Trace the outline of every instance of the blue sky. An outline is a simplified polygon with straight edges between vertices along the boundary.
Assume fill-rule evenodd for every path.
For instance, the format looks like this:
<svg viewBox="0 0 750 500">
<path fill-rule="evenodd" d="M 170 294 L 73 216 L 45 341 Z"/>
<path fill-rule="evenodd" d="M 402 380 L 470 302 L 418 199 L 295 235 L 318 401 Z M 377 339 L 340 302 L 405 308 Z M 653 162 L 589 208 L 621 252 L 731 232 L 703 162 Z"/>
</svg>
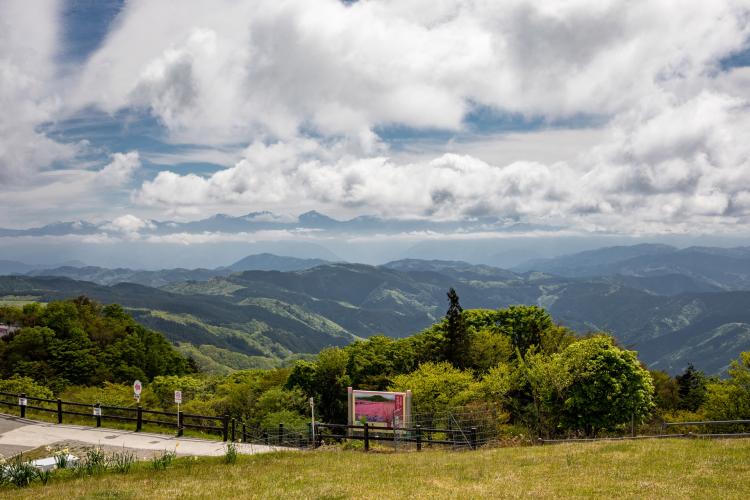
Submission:
<svg viewBox="0 0 750 500">
<path fill-rule="evenodd" d="M 148 219 L 196 220 L 218 213 L 240 214 L 266 210 L 291 216 L 313 209 L 342 218 L 371 214 L 385 217 L 459 220 L 483 217 L 526 222 L 588 234 L 647 235 L 731 235 L 746 231 L 750 216 L 750 147 L 745 137 L 750 121 L 750 3 L 745 1 L 643 2 L 576 0 L 565 2 L 364 1 L 344 4 L 335 0 L 303 2 L 47 0 L 31 9 L 25 1 L 9 0 L 0 6 L 4 26 L 0 59 L 0 101 L 8 110 L 0 120 L 0 227 L 28 227 L 58 220 L 86 219 L 103 225 L 116 219 L 146 228 Z"/>
</svg>

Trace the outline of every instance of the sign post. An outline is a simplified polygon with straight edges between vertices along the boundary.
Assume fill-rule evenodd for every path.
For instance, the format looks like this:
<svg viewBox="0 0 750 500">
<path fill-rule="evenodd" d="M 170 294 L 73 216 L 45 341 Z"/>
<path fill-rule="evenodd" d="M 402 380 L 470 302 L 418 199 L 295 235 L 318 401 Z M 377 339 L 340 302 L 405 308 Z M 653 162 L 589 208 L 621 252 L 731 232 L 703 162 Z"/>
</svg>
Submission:
<svg viewBox="0 0 750 500">
<path fill-rule="evenodd" d="M 140 402 L 140 397 L 142 390 L 142 384 L 140 380 L 135 380 L 134 385 L 133 383 L 134 397 L 136 400 L 136 402 Z"/>
<path fill-rule="evenodd" d="M 180 405 L 182 402 L 182 394 L 181 390 L 175 390 L 174 395 L 175 402 L 177 405 L 177 411 L 179 414 L 180 409 Z"/>
<path fill-rule="evenodd" d="M 312 428 L 311 426 L 312 434 L 312 445 L 314 449 L 316 444 L 315 431 L 315 426 L 314 405 L 314 399 L 315 398 L 311 397 L 309 398 L 309 402 L 311 409 L 311 420 Z"/>
</svg>

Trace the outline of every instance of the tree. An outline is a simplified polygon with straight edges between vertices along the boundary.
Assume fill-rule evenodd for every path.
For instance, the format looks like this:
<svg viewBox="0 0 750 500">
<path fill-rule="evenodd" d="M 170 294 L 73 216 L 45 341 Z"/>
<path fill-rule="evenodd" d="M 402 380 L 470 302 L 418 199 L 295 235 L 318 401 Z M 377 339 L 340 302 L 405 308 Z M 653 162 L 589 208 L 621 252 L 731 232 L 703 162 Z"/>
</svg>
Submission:
<svg viewBox="0 0 750 500">
<path fill-rule="evenodd" d="M 679 387 L 675 378 L 663 371 L 657 370 L 650 371 L 655 389 L 655 401 L 657 408 L 661 410 L 672 411 L 677 410 L 680 404 Z"/>
<path fill-rule="evenodd" d="M 412 390 L 412 403 L 413 413 L 419 413 L 433 415 L 448 412 L 458 407 L 463 406 L 478 398 L 478 387 L 471 373 L 459 370 L 447 362 L 433 363 L 429 362 L 423 364 L 412 373 L 395 376 L 389 390 L 403 392 L 407 390 Z"/>
<path fill-rule="evenodd" d="M 447 294 L 449 301 L 449 307 L 446 313 L 447 328 L 446 337 L 446 348 L 445 357 L 452 365 L 460 369 L 466 367 L 469 357 L 470 339 L 463 316 L 463 310 L 459 302 L 459 297 L 454 289 L 450 288 Z"/>
<path fill-rule="evenodd" d="M 679 409 L 691 411 L 697 411 L 705 401 L 707 396 L 707 377 L 702 371 L 696 370 L 692 363 L 689 363 L 684 372 L 676 377 L 676 381 L 678 385 L 679 403 Z"/>
<path fill-rule="evenodd" d="M 588 435 L 596 435 L 600 430 L 611 429 L 631 422 L 639 424 L 649 415 L 654 405 L 653 400 L 654 387 L 649 372 L 640 366 L 635 352 L 621 349 L 608 336 L 596 336 L 575 342 L 569 346 L 559 355 L 559 359 L 568 375 L 570 383 L 563 392 L 563 402 L 562 412 L 563 422 L 568 428 L 583 431 Z"/>
<path fill-rule="evenodd" d="M 506 331 L 510 336 L 513 349 L 518 351 L 523 357 L 532 346 L 542 346 L 544 332 L 553 327 L 551 316 L 543 309 L 535 306 L 514 305 L 496 312 L 496 325 Z M 557 332 L 565 338 L 567 331 L 561 330 Z M 555 344 L 551 338 L 546 340 L 549 345 Z M 564 341 L 560 346 L 568 344 Z"/>
<path fill-rule="evenodd" d="M 728 371 L 729 377 L 726 381 L 708 383 L 707 397 L 703 407 L 707 417 L 714 420 L 750 419 L 750 351 L 741 353 L 739 359 L 732 362 Z"/>
</svg>

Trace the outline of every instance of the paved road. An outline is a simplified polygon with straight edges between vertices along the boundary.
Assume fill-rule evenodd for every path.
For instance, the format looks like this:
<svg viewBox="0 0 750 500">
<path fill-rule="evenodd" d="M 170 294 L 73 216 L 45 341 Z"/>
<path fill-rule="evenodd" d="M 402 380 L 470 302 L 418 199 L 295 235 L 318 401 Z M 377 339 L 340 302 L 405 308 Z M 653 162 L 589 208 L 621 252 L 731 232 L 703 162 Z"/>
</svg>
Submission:
<svg viewBox="0 0 750 500">
<path fill-rule="evenodd" d="M 40 447 L 66 445 L 73 443 L 92 446 L 102 446 L 108 448 L 125 448 L 136 451 L 139 456 L 146 456 L 166 450 L 175 451 L 179 455 L 215 456 L 224 454 L 226 449 L 225 444 L 221 442 L 190 438 L 130 431 L 62 424 L 38 422 L 0 414 L 0 454 L 5 456 Z M 270 446 L 236 443 L 237 451 L 244 454 L 263 453 L 282 449 Z"/>
</svg>

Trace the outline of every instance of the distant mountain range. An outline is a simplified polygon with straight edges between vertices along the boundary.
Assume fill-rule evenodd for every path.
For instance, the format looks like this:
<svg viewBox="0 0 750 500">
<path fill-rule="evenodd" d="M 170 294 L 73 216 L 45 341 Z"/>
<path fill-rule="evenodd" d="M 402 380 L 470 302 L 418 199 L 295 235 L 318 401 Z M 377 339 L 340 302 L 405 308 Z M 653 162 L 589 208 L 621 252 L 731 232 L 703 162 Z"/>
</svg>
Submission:
<svg viewBox="0 0 750 500">
<path fill-rule="evenodd" d="M 603 248 L 550 259 L 533 260 L 513 269 L 517 271 L 526 271 L 535 270 L 566 277 L 621 276 L 631 277 L 652 278 L 671 275 L 680 275 L 695 282 L 696 291 L 702 286 L 702 291 L 717 290 L 750 290 L 750 247 L 723 248 L 709 247 L 692 247 L 681 249 L 665 245 L 643 245 Z"/>
<path fill-rule="evenodd" d="M 316 211 L 310 211 L 294 217 L 283 216 L 266 211 L 261 211 L 238 216 L 219 214 L 203 219 L 190 222 L 146 220 L 138 232 L 147 235 L 161 235 L 181 233 L 192 233 L 215 232 L 235 233 L 280 230 L 315 230 L 337 233 L 359 234 L 368 233 L 395 233 L 417 231 L 453 232 L 459 230 L 465 231 L 475 229 L 517 232 L 542 227 L 504 219 L 485 217 L 472 220 L 439 221 L 424 219 L 391 219 L 368 215 L 360 216 L 345 220 L 338 220 Z M 102 233 L 118 233 L 118 226 L 110 221 L 96 223 L 80 221 L 57 222 L 38 227 L 23 229 L 14 229 L 0 228 L 0 237 L 35 236 L 90 235 Z"/>
<path fill-rule="evenodd" d="M 164 333 L 208 368 L 217 370 L 278 364 L 297 356 L 315 353 L 327 345 L 341 345 L 379 333 L 401 338 L 414 333 L 441 318 L 447 305 L 445 295 L 448 287 L 455 287 L 465 308 L 496 308 L 516 304 L 537 304 L 547 309 L 557 321 L 581 332 L 603 330 L 613 333 L 623 345 L 639 351 L 641 358 L 652 367 L 678 373 L 690 362 L 710 373 L 721 373 L 741 351 L 750 350 L 750 291 L 745 290 L 749 257 L 746 249 L 675 248 L 645 245 L 629 248 L 614 247 L 543 261 L 513 271 L 458 261 L 405 259 L 377 266 L 298 259 L 266 255 L 251 256 L 223 269 L 145 271 L 65 267 L 47 271 L 30 271 L 31 275 L 0 277 L 0 298 L 45 301 L 85 294 L 106 303 L 117 302 L 129 308 L 139 321 Z M 254 267 L 266 270 L 245 270 Z"/>
<path fill-rule="evenodd" d="M 66 265 L 58 267 L 47 268 L 11 261 L 0 261 L 0 274 L 13 275 L 44 276 L 56 276 L 69 278 L 82 281 L 88 281 L 103 285 L 112 285 L 120 283 L 133 283 L 153 287 L 158 287 L 177 282 L 186 281 L 204 281 L 219 276 L 225 276 L 233 273 L 251 270 L 263 270 L 294 271 L 308 269 L 329 262 L 322 259 L 304 259 L 263 253 L 248 256 L 228 266 L 211 269 L 186 269 L 180 268 L 152 271 L 123 268 L 110 269 L 96 266 L 87 266 L 82 263 L 78 265 Z"/>
</svg>

